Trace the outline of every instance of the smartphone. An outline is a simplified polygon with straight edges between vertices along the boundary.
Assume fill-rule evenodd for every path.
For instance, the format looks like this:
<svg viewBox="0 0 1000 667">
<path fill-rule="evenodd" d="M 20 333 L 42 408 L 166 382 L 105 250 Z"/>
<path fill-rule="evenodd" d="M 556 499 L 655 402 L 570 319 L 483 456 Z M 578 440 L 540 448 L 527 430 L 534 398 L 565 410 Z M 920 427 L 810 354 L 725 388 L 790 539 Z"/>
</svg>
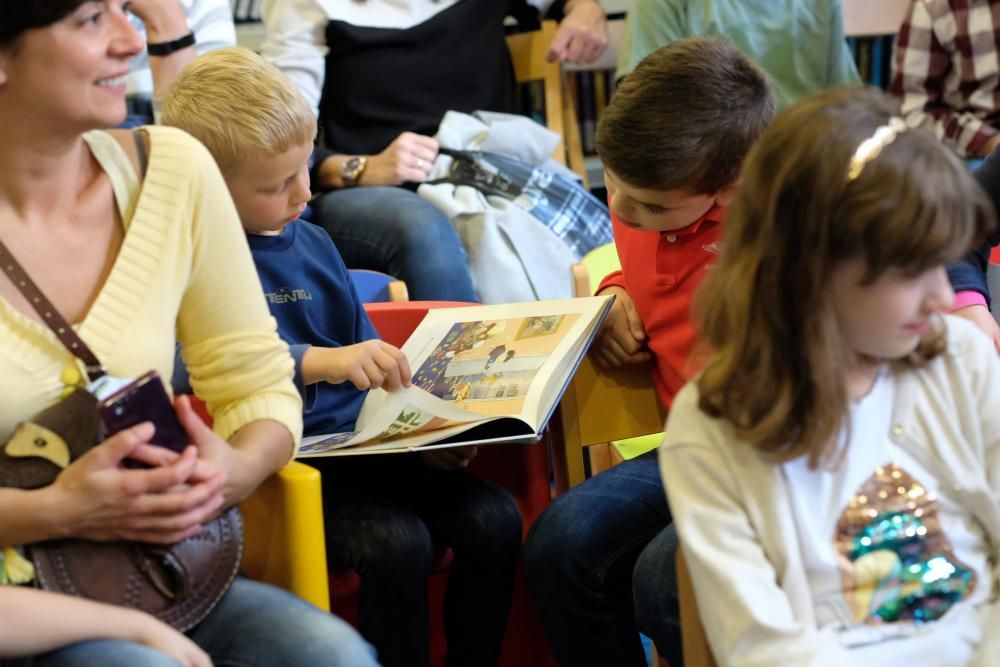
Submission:
<svg viewBox="0 0 1000 667">
<path fill-rule="evenodd" d="M 172 403 L 158 374 L 154 371 L 150 371 L 106 397 L 100 400 L 98 404 L 103 424 L 105 439 L 123 430 L 147 421 L 154 425 L 156 431 L 150 443 L 168 448 L 179 453 L 189 444 L 189 438 L 177 417 Z"/>
</svg>

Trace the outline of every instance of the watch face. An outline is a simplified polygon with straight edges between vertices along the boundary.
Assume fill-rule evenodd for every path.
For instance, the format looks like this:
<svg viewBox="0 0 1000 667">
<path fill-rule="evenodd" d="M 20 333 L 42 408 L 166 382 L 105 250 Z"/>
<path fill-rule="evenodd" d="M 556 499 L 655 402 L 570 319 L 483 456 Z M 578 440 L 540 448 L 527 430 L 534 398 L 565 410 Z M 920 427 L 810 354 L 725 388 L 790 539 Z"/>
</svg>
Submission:
<svg viewBox="0 0 1000 667">
<path fill-rule="evenodd" d="M 346 161 L 342 166 L 341 175 L 346 185 L 356 185 L 365 166 L 366 160 L 363 156 L 353 156 Z"/>
</svg>

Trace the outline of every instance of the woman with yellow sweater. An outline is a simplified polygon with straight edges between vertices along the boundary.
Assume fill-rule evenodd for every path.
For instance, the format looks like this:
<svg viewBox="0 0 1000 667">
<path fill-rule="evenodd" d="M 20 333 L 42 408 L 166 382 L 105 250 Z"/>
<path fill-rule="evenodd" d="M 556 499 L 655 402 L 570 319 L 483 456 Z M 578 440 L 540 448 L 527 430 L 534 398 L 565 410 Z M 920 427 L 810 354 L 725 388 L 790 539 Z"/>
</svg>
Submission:
<svg viewBox="0 0 1000 667">
<path fill-rule="evenodd" d="M 180 455 L 155 445 L 154 427 L 147 423 L 119 432 L 67 466 L 51 485 L 35 490 L 0 488 L 0 545 L 23 545 L 64 537 L 170 544 L 198 533 L 205 522 L 242 499 L 290 458 L 301 431 L 301 403 L 292 381 L 292 361 L 269 316 L 239 222 L 224 183 L 208 153 L 185 133 L 167 128 L 148 128 L 148 166 L 143 179 L 137 170 L 143 146 L 126 133 L 94 131 L 119 124 L 125 115 L 125 82 L 130 59 L 145 46 L 129 22 L 123 0 L 11 0 L 0 17 L 0 241 L 112 377 L 133 378 L 151 370 L 170 378 L 176 341 L 182 343 L 193 384 L 214 417 L 214 432 L 202 423 L 186 400 L 177 401 L 177 413 L 191 443 Z M 373 651 L 347 625 L 276 588 L 238 578 L 209 616 L 187 633 L 216 663 L 375 666 Z M 86 381 L 87 370 L 48 326 L 18 285 L 0 271 L 0 444 L 8 440 L 16 427 Z M 177 660 L 146 644 L 116 639 L 109 631 L 107 639 L 79 643 L 30 659 L 32 665 L 177 665 Z M 148 464 L 146 470 L 122 467 L 126 457 Z"/>
</svg>

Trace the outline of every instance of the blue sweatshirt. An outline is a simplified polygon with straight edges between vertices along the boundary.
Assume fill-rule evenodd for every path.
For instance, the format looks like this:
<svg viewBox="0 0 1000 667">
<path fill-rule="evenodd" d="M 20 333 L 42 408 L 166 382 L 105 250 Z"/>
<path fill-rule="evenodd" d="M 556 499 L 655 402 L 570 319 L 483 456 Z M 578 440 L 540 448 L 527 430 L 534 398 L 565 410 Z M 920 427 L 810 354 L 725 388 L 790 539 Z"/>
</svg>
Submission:
<svg viewBox="0 0 1000 667">
<path fill-rule="evenodd" d="M 973 290 L 983 295 L 989 306 L 990 298 L 986 274 L 990 254 L 993 247 L 1000 244 L 1000 226 L 998 226 L 981 246 L 974 249 L 962 260 L 948 267 L 948 275 L 955 292 Z M 1000 215 L 1000 151 L 993 151 L 976 170 L 974 175 L 989 197 L 998 213 Z"/>
<path fill-rule="evenodd" d="M 295 381 L 304 399 L 304 435 L 352 431 L 367 392 L 356 389 L 350 381 L 335 385 L 324 382 L 304 386 L 302 376 L 302 359 L 309 346 L 338 347 L 351 345 L 379 337 L 361 303 L 344 262 L 330 238 L 322 228 L 302 220 L 287 225 L 280 236 L 246 235 L 270 311 L 277 321 L 279 336 L 289 344 L 295 363 Z M 191 393 L 186 370 L 178 357 L 173 380 L 174 393 Z"/>
</svg>

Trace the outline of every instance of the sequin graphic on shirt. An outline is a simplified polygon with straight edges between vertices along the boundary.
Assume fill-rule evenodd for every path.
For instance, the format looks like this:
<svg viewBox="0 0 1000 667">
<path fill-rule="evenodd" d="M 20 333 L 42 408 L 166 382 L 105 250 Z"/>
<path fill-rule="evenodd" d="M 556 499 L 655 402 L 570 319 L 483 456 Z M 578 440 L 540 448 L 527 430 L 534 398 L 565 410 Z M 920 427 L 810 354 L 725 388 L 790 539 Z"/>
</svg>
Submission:
<svg viewBox="0 0 1000 667">
<path fill-rule="evenodd" d="M 951 544 L 941 529 L 938 502 L 934 494 L 897 465 L 890 463 L 876 469 L 851 498 L 837 524 L 834 542 L 845 597 L 850 605 L 854 621 L 872 624 L 900 622 L 926 622 L 936 620 L 973 591 L 977 580 L 974 571 L 955 557 Z"/>
</svg>

